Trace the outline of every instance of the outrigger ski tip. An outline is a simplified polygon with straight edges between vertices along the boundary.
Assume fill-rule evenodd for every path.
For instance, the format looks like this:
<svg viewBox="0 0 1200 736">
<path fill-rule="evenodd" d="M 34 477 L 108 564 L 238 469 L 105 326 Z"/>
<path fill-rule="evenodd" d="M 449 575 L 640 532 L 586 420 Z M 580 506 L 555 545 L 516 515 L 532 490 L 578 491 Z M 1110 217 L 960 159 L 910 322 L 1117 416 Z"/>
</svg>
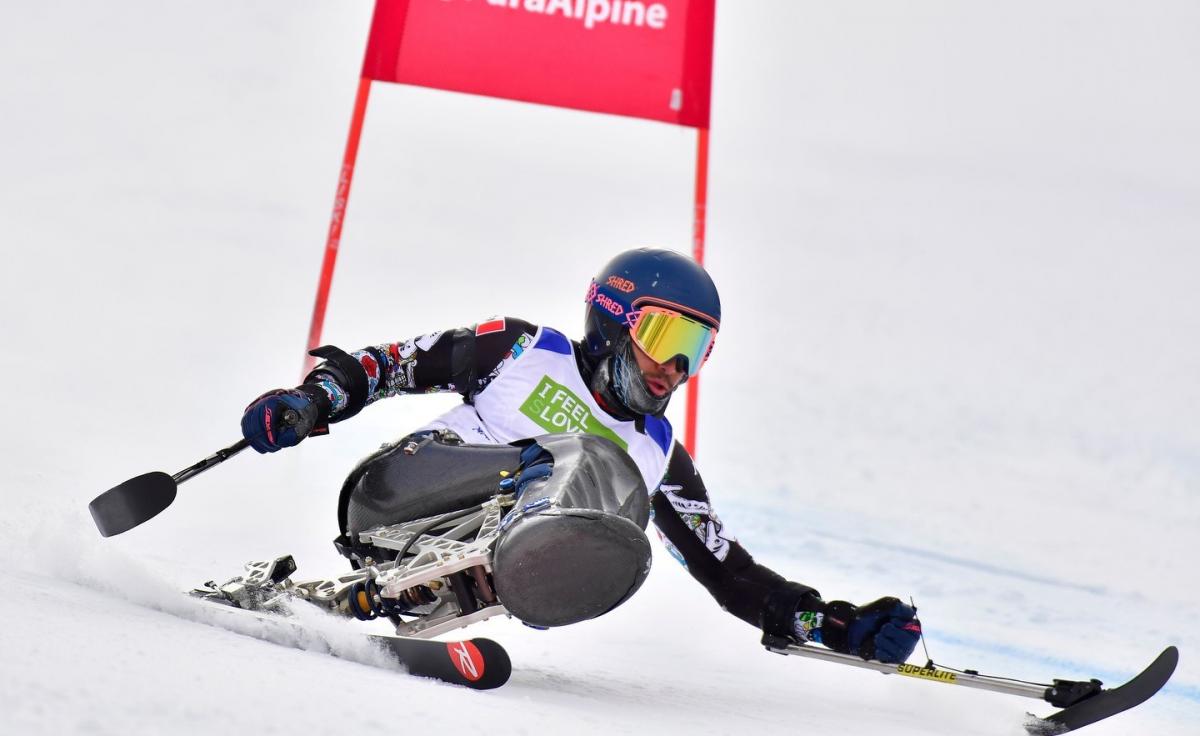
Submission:
<svg viewBox="0 0 1200 736">
<path fill-rule="evenodd" d="M 1104 719 L 1140 704 L 1158 692 L 1171 677 L 1178 663 L 1179 655 L 1176 646 L 1167 646 L 1147 668 L 1126 683 L 1111 689 L 1101 689 L 1099 680 L 1092 680 L 1096 685 L 1096 690 L 1046 718 L 1038 718 L 1031 715 L 1026 724 L 1026 731 L 1037 736 L 1065 733 Z M 1047 701 L 1055 704 L 1050 698 L 1049 690 L 1046 697 Z M 1056 686 L 1063 682 L 1055 680 Z"/>
<path fill-rule="evenodd" d="M 130 479 L 102 493 L 89 503 L 89 511 L 102 537 L 109 537 L 124 533 L 150 520 L 170 506 L 176 498 L 178 485 L 219 464 L 249 447 L 249 442 L 243 439 L 228 447 L 217 451 L 208 457 L 172 475 L 159 471 L 149 472 Z"/>
<path fill-rule="evenodd" d="M 982 674 L 972 670 L 958 670 L 939 666 L 930 661 L 924 666 L 905 664 L 889 664 L 868 660 L 822 648 L 796 644 L 778 637 L 764 636 L 762 642 L 769 651 L 786 655 L 796 655 L 869 669 L 886 674 L 898 674 L 922 680 L 963 686 L 1043 700 L 1062 709 L 1044 718 L 1029 714 L 1024 726 L 1032 736 L 1049 736 L 1073 731 L 1139 705 L 1159 691 L 1171 677 L 1178 663 L 1179 654 L 1176 646 L 1168 646 L 1147 668 L 1130 680 L 1115 688 L 1105 689 L 1100 680 L 1076 681 L 1055 679 L 1052 684 L 1041 684 Z"/>
</svg>

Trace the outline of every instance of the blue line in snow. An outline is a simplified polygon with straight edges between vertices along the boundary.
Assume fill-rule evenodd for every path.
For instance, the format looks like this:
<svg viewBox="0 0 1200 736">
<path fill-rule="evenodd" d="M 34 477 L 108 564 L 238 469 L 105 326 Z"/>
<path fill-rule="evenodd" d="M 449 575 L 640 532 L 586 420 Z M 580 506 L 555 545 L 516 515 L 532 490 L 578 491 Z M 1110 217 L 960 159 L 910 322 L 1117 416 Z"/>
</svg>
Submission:
<svg viewBox="0 0 1200 736">
<path fill-rule="evenodd" d="M 888 550 L 999 576 L 1062 588 L 1077 590 L 1096 595 L 1106 596 L 1111 594 L 1104 586 L 1087 585 L 1059 578 L 1037 575 L 1024 571 L 916 547 L 881 541 L 876 539 L 850 536 L 824 531 L 816 527 L 808 527 L 805 532 L 808 536 L 828 539 L 843 543 L 852 544 Z M 751 507 L 756 514 L 762 514 L 764 518 L 756 520 L 769 529 L 771 520 L 770 513 L 760 508 Z M 787 552 L 795 552 L 784 545 L 775 546 Z M 756 539 L 756 546 L 763 547 L 764 543 Z"/>
<path fill-rule="evenodd" d="M 817 531 L 809 531 L 815 536 L 824 536 L 842 541 L 850 541 L 858 544 L 890 550 L 984 572 L 1051 586 L 1074 589 L 1098 595 L 1107 595 L 1108 591 L 1104 587 L 1098 586 L 1084 585 L 1056 578 L 1035 575 L 1025 572 L 924 549 L 875 540 L 859 538 L 853 539 Z"/>
</svg>

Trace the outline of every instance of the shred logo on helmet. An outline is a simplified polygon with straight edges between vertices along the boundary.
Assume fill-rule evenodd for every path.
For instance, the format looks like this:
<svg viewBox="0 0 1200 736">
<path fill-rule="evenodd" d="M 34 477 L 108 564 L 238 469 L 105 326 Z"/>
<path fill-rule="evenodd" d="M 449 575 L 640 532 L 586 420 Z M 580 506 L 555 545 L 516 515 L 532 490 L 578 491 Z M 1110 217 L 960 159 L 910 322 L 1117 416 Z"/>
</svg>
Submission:
<svg viewBox="0 0 1200 736">
<path fill-rule="evenodd" d="M 608 285 L 624 293 L 632 292 L 637 287 L 634 283 L 618 276 L 611 276 L 605 281 Z"/>
</svg>

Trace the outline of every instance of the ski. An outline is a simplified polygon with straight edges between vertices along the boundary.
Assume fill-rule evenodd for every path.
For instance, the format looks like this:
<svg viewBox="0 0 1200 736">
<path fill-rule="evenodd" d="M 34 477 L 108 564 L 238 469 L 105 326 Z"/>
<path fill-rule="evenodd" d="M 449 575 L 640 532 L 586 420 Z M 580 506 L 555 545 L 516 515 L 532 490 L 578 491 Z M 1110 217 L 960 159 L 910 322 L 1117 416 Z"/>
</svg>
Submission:
<svg viewBox="0 0 1200 736">
<path fill-rule="evenodd" d="M 484 638 L 476 638 L 447 642 L 386 635 L 368 635 L 368 639 L 375 642 L 395 656 L 411 675 L 432 678 L 445 682 L 481 690 L 498 688 L 506 683 L 511 674 L 511 662 L 506 650 L 497 642 Z"/>
<path fill-rule="evenodd" d="M 1055 679 L 1053 683 L 1045 684 L 983 674 L 973 670 L 959 670 L 937 665 L 930 661 L 924 666 L 905 664 L 888 664 L 805 644 L 798 644 L 778 637 L 764 636 L 762 643 L 768 651 L 785 655 L 795 655 L 868 669 L 886 674 L 897 674 L 922 680 L 962 686 L 1043 700 L 1061 710 L 1043 718 L 1030 714 L 1025 724 L 1026 731 L 1033 736 L 1048 736 L 1074 731 L 1132 708 L 1150 698 L 1166 684 L 1177 666 L 1179 654 L 1176 647 L 1168 646 L 1147 668 L 1127 682 L 1115 688 L 1105 689 L 1100 680 L 1076 681 Z"/>
<path fill-rule="evenodd" d="M 1066 733 L 1107 718 L 1136 706 L 1153 696 L 1166 684 L 1177 666 L 1179 655 L 1176 647 L 1170 645 L 1144 670 L 1126 683 L 1111 689 L 1103 689 L 1045 718 L 1031 717 L 1025 726 L 1028 732 L 1037 736 Z M 1045 698 L 1054 705 L 1048 694 Z M 1100 681 L 1092 680 L 1098 687 Z"/>
<path fill-rule="evenodd" d="M 375 651 L 384 655 L 385 659 L 403 668 L 409 675 L 433 679 L 478 690 L 494 689 L 504 685 L 511 675 L 511 661 L 505 649 L 497 642 L 482 637 L 447 642 L 391 635 L 355 633 L 359 637 L 373 645 Z M 283 646 L 351 658 L 363 663 L 372 663 L 347 651 L 318 629 L 305 626 L 300 622 L 282 613 L 249 610 L 208 598 L 200 598 L 204 605 L 219 614 L 226 614 L 245 621 L 254 621 L 255 625 L 216 626 L 241 634 Z"/>
</svg>

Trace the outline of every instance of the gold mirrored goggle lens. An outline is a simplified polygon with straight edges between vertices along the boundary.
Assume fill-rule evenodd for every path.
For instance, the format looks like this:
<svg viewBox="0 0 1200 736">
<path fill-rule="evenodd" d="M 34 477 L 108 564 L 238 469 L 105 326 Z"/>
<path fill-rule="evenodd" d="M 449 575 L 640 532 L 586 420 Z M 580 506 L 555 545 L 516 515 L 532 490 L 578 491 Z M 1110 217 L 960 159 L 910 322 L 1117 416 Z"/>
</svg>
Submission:
<svg viewBox="0 0 1200 736">
<path fill-rule="evenodd" d="M 677 312 L 655 307 L 645 307 L 640 310 L 631 332 L 634 341 L 651 359 L 660 364 L 681 356 L 687 359 L 689 377 L 697 374 L 708 355 L 715 339 L 715 330 L 709 326 Z"/>
</svg>

